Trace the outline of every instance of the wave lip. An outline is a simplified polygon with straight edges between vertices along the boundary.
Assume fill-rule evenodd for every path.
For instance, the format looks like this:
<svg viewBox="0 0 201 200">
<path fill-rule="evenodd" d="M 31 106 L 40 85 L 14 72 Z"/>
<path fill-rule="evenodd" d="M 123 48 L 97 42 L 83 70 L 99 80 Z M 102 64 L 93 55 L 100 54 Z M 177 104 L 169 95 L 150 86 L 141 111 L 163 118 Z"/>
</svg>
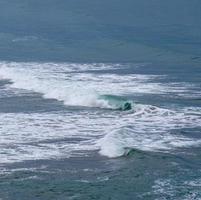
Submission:
<svg viewBox="0 0 201 200">
<path fill-rule="evenodd" d="M 115 109 L 124 111 L 131 110 L 132 110 L 133 106 L 133 102 L 128 100 L 127 99 L 120 96 L 110 95 L 101 95 L 97 98 L 105 101 L 106 101 L 108 105 Z"/>
<path fill-rule="evenodd" d="M 150 134 L 149 136 L 149 133 L 144 134 L 136 133 L 130 128 L 123 127 L 108 134 L 100 140 L 98 142 L 99 147 L 100 145 L 100 149 L 99 153 L 104 156 L 106 156 L 110 158 L 114 158 L 128 155 L 130 151 L 135 150 L 157 152 L 173 152 L 174 149 L 182 148 L 183 147 L 187 148 L 193 146 L 197 146 L 201 144 L 201 140 L 196 140 L 182 136 L 179 136 L 168 134 L 167 133 L 163 135 L 159 134 Z"/>
</svg>

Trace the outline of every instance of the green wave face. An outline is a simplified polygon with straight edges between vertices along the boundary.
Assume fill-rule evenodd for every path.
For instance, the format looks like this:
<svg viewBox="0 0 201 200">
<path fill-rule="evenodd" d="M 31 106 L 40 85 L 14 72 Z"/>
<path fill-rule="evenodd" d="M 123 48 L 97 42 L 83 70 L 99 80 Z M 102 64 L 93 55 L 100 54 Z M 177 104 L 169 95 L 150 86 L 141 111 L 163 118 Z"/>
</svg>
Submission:
<svg viewBox="0 0 201 200">
<path fill-rule="evenodd" d="M 132 102 L 122 97 L 113 95 L 100 95 L 99 98 L 100 99 L 107 101 L 108 104 L 112 107 L 116 109 L 124 111 L 131 110 L 133 106 Z"/>
</svg>

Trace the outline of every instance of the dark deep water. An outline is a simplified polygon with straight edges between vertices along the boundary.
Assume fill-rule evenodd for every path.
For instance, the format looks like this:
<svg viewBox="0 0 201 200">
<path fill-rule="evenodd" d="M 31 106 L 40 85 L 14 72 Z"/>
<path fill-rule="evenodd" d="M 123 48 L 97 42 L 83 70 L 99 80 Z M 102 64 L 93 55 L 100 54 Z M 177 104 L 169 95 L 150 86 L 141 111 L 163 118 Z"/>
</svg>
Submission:
<svg viewBox="0 0 201 200">
<path fill-rule="evenodd" d="M 32 0 L 0 0 L 0 200 L 33 200 L 106 199 L 195 200 L 201 199 L 201 14 L 201 2 L 197 0 L 171 0 L 167 1 L 155 0 L 128 0 L 124 1 L 114 0 L 107 1 L 71 0 L 46 1 Z M 124 101 L 132 103 L 132 111 L 120 111 Z"/>
</svg>

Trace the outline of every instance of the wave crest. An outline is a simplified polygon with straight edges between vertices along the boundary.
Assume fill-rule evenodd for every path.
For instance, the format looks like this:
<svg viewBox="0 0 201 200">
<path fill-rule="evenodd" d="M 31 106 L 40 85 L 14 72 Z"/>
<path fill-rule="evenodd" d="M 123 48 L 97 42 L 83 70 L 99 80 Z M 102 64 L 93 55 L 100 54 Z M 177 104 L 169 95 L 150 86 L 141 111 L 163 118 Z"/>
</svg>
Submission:
<svg viewBox="0 0 201 200">
<path fill-rule="evenodd" d="M 36 74 L 36 70 L 27 69 L 24 67 L 22 68 L 12 67 L 12 65 L 8 67 L 7 64 L 3 64 L 0 69 L 0 74 L 2 79 L 8 79 L 12 81 L 12 87 L 16 89 L 23 89 L 29 91 L 40 93 L 44 98 L 55 99 L 61 101 L 66 105 L 71 106 L 79 106 L 94 107 L 114 109 L 125 110 L 130 110 L 132 107 L 131 103 L 125 100 L 120 99 L 116 96 L 115 98 L 111 98 L 111 95 L 100 95 L 94 88 L 89 85 L 84 85 L 85 80 L 80 80 L 72 81 L 72 77 L 68 76 L 63 76 L 65 77 L 60 76 L 58 81 L 57 72 L 54 75 L 54 71 L 47 73 L 46 69 L 42 69 L 41 73 L 37 72 Z M 71 70 L 67 68 L 67 72 Z M 96 70 L 97 66 L 95 65 Z"/>
</svg>

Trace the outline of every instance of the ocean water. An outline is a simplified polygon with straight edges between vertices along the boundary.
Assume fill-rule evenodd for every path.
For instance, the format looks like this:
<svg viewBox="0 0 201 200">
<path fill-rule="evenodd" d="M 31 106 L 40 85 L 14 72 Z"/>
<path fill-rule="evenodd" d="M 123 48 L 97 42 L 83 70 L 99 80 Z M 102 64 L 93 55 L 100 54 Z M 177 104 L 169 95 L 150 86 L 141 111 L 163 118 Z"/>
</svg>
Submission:
<svg viewBox="0 0 201 200">
<path fill-rule="evenodd" d="M 126 3 L 119 1 L 66 1 L 61 0 L 57 4 L 53 1 L 9 1 L 0 0 L 0 200 L 47 200 L 54 199 L 63 200 L 106 199 L 123 200 L 137 199 L 164 200 L 201 200 L 201 69 L 200 54 L 201 50 L 200 3 L 196 1 L 179 0 L 164 2 L 158 0 L 149 2 L 133 0 Z M 128 103 L 130 105 L 128 109 L 124 106 Z"/>
</svg>

